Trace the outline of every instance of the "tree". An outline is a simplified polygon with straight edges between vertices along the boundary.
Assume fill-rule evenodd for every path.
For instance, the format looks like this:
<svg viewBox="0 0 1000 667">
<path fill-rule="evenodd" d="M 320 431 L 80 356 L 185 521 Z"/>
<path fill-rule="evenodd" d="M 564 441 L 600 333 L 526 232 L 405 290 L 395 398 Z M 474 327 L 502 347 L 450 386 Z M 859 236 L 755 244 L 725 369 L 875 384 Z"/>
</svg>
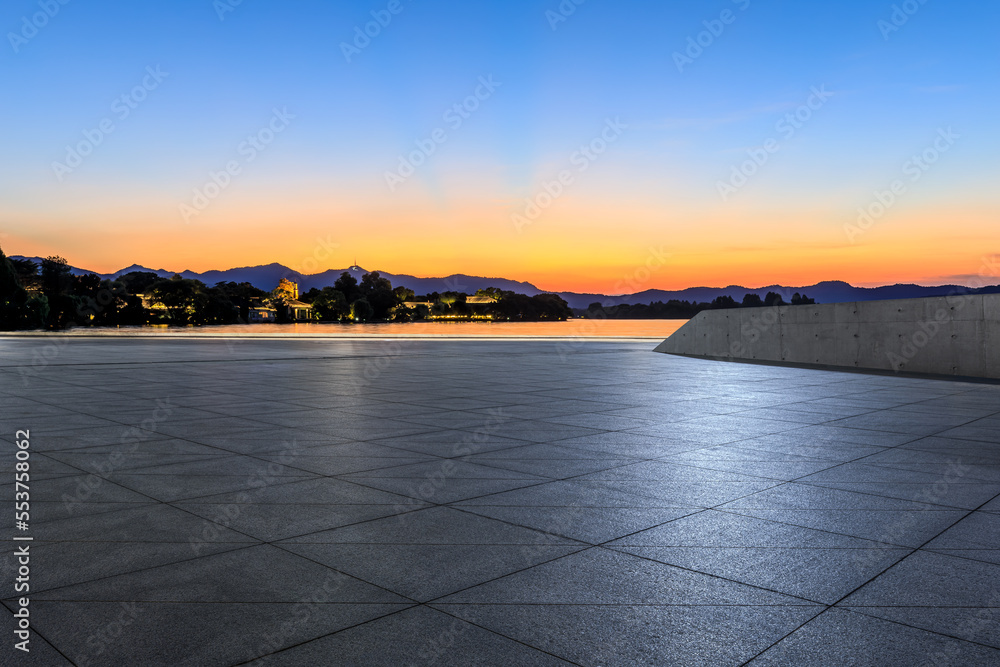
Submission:
<svg viewBox="0 0 1000 667">
<path fill-rule="evenodd" d="M 149 323 L 149 315 L 144 305 L 141 297 L 137 295 L 128 294 L 124 297 L 125 301 L 125 305 L 121 310 L 119 314 L 119 322 L 123 325 L 143 325 Z"/>
<path fill-rule="evenodd" d="M 443 316 L 448 313 L 449 307 L 439 300 L 434 300 L 436 301 L 431 302 L 432 304 L 429 310 L 430 315 L 437 317 Z"/>
<path fill-rule="evenodd" d="M 54 328 L 64 328 L 76 319 L 77 315 L 78 302 L 71 293 L 73 282 L 71 269 L 64 258 L 57 256 L 51 256 L 42 260 L 41 271 L 41 286 L 42 292 L 47 298 L 50 310 L 50 315 L 47 323 Z"/>
<path fill-rule="evenodd" d="M 311 302 L 316 312 L 321 320 L 330 321 L 337 321 L 349 314 L 350 310 L 345 295 L 341 292 L 331 287 L 326 287 L 321 290 L 317 290 Z M 310 294 L 314 291 L 310 289 Z"/>
<path fill-rule="evenodd" d="M 392 291 L 392 286 L 389 280 L 381 277 L 379 272 L 375 271 L 364 275 L 361 280 L 360 288 L 364 294 L 369 294 L 375 291 L 382 290 Z"/>
<path fill-rule="evenodd" d="M 492 287 L 488 287 L 476 291 L 475 296 L 484 297 L 491 297 L 499 301 L 501 297 L 502 299 L 503 292 L 500 288 Z"/>
<path fill-rule="evenodd" d="M 269 296 L 267 292 L 256 287 L 248 282 L 236 283 L 231 281 L 216 283 L 214 289 L 219 291 L 239 311 L 238 322 L 249 322 L 249 309 L 258 304 Z"/>
<path fill-rule="evenodd" d="M 199 312 L 196 308 L 195 323 L 200 324 L 235 324 L 241 321 L 240 307 L 231 300 L 225 292 L 216 288 L 207 288 L 204 292 L 203 306 Z"/>
<path fill-rule="evenodd" d="M 572 315 L 572 311 L 565 300 L 555 294 L 544 293 L 530 298 L 534 304 L 536 312 L 539 319 L 548 320 L 556 320 L 561 321 L 566 319 Z"/>
<path fill-rule="evenodd" d="M 661 301 L 644 304 L 622 304 L 597 310 L 575 310 L 574 312 L 582 317 L 594 318 L 598 317 L 612 319 L 690 319 L 698 313 L 711 307 L 709 303 L 696 303 L 672 299 L 665 303 Z M 591 304 L 591 308 L 595 305 L 599 306 L 601 304 Z"/>
<path fill-rule="evenodd" d="M 124 284 L 118 281 L 103 280 L 97 275 L 92 273 L 81 276 L 75 276 L 71 290 L 76 301 L 75 321 L 79 324 L 99 326 L 117 326 L 120 322 L 119 313 L 127 304 L 127 292 Z"/>
<path fill-rule="evenodd" d="M 744 297 L 742 301 L 742 307 L 760 307 L 764 306 L 764 302 L 758 294 L 752 293 L 747 293 Z"/>
<path fill-rule="evenodd" d="M 400 302 L 398 295 L 394 292 L 390 281 L 380 276 L 379 272 L 371 272 L 363 276 L 360 286 L 361 295 L 369 304 L 373 311 L 369 318 L 380 321 L 388 319 L 392 311 Z"/>
<path fill-rule="evenodd" d="M 50 309 L 47 297 L 42 294 L 37 294 L 27 299 L 21 320 L 20 328 L 33 329 L 45 328 L 50 317 Z"/>
<path fill-rule="evenodd" d="M 156 273 L 150 272 L 141 272 L 135 271 L 119 276 L 118 281 L 124 285 L 127 292 L 132 295 L 140 295 L 145 294 L 152 285 L 161 279 Z"/>
<path fill-rule="evenodd" d="M 536 304 L 531 298 L 525 295 L 508 292 L 503 297 L 495 306 L 495 311 L 500 319 L 504 319 L 515 321 L 533 320 L 537 319 Z"/>
<path fill-rule="evenodd" d="M 730 296 L 724 295 L 718 297 L 712 301 L 711 306 L 714 309 L 729 309 L 738 307 L 737 301 Z"/>
<path fill-rule="evenodd" d="M 340 277 L 334 282 L 334 288 L 344 294 L 348 302 L 352 303 L 361 297 L 361 292 L 358 286 L 357 280 L 348 272 L 343 272 Z"/>
<path fill-rule="evenodd" d="M 469 309 L 466 303 L 467 295 L 461 292 L 449 291 L 439 295 L 439 301 L 445 308 L 445 313 L 455 316 L 463 316 L 469 314 Z"/>
<path fill-rule="evenodd" d="M 781 306 L 785 305 L 785 304 L 781 295 L 777 293 L 773 292 L 768 292 L 765 298 L 764 302 L 765 306 L 769 307 L 776 306 Z"/>
<path fill-rule="evenodd" d="M 372 318 L 374 311 L 368 301 L 362 298 L 351 304 L 351 314 L 354 320 L 360 322 L 366 322 Z"/>
<path fill-rule="evenodd" d="M 72 273 L 66 259 L 58 256 L 50 256 L 42 260 L 41 270 L 42 286 L 43 291 L 48 294 L 53 294 L 66 293 L 70 286 L 72 279 Z"/>
<path fill-rule="evenodd" d="M 791 302 L 792 305 L 808 305 L 815 304 L 815 300 L 807 297 L 805 294 L 800 294 L 796 292 L 792 297 Z"/>
<path fill-rule="evenodd" d="M 272 292 L 272 296 L 279 301 L 286 301 L 296 299 L 298 290 L 295 283 L 285 278 L 281 278 L 277 287 Z"/>
<path fill-rule="evenodd" d="M 393 290 L 396 295 L 397 299 L 400 303 L 415 300 L 415 294 L 413 290 L 403 286 L 399 286 Z"/>
<path fill-rule="evenodd" d="M 38 272 L 39 266 L 33 261 L 26 258 L 17 259 L 9 258 L 12 264 L 22 287 L 26 289 L 33 287 L 39 287 L 38 282 Z"/>
<path fill-rule="evenodd" d="M 0 250 L 0 330 L 13 330 L 21 327 L 25 314 L 25 308 L 27 300 L 27 295 L 18 277 L 14 263 Z"/>
<path fill-rule="evenodd" d="M 171 322 L 179 325 L 202 323 L 209 300 L 204 284 L 196 280 L 183 279 L 177 276 L 168 280 L 161 280 L 150 287 L 149 294 L 150 298 L 155 302 L 162 304 L 167 309 Z"/>
</svg>

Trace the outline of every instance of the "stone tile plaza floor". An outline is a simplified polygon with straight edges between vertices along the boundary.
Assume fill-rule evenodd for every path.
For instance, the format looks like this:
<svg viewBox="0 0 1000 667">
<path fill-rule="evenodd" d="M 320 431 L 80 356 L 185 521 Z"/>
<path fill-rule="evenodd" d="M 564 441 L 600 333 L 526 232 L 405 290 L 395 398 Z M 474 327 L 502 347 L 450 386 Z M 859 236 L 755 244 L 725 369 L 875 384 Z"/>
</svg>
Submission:
<svg viewBox="0 0 1000 667">
<path fill-rule="evenodd" d="M 7 610 L 0 665 L 1000 665 L 1000 386 L 700 361 L 651 353 L 654 342 L 125 339 L 120 338 L 0 338 L 4 493 L 1 577 Z M 15 535 L 30 535 L 30 655 L 14 650 Z M 17 430 L 30 429 L 30 528 L 22 534 L 14 526 L 14 443 Z"/>
</svg>

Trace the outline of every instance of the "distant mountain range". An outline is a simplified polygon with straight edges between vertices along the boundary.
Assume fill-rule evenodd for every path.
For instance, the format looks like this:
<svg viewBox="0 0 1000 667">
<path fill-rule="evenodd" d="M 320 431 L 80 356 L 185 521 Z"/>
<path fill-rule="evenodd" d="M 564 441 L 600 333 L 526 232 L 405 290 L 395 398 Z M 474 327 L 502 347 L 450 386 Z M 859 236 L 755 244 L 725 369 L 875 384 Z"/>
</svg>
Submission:
<svg viewBox="0 0 1000 667">
<path fill-rule="evenodd" d="M 589 293 L 557 292 L 572 308 L 586 308 L 590 303 L 599 302 L 604 306 L 646 303 L 675 299 L 696 302 L 709 302 L 720 296 L 729 296 L 739 301 L 749 292 L 763 297 L 769 292 L 780 293 L 787 302 L 795 292 L 807 295 L 818 303 L 829 303 L 941 296 L 970 291 L 966 286 L 948 285 L 927 287 L 913 284 L 900 284 L 870 288 L 856 287 L 842 281 L 825 281 L 814 285 L 802 286 L 771 285 L 759 288 L 749 288 L 733 285 L 725 287 L 694 287 L 676 291 L 652 289 L 633 294 L 612 296 Z M 150 272 L 168 278 L 178 273 L 185 278 L 199 280 L 210 286 L 220 282 L 248 282 L 261 289 L 272 290 L 282 277 L 297 282 L 301 292 L 332 285 L 346 271 L 359 279 L 369 270 L 356 266 L 307 275 L 301 274 L 281 264 L 274 263 L 266 265 L 200 272 L 186 271 L 177 272 L 132 265 L 111 274 L 96 274 L 109 279 L 134 271 Z M 500 278 L 493 278 L 456 274 L 444 277 L 423 278 L 380 271 L 394 286 L 406 286 L 419 295 L 435 292 L 457 291 L 471 294 L 480 289 L 495 287 L 531 296 L 545 292 L 530 283 Z M 1000 293 L 1000 284 L 971 291 L 977 293 Z M 73 274 L 98 273 L 72 267 Z M 36 257 L 11 256 L 20 259 L 42 260 Z"/>
</svg>

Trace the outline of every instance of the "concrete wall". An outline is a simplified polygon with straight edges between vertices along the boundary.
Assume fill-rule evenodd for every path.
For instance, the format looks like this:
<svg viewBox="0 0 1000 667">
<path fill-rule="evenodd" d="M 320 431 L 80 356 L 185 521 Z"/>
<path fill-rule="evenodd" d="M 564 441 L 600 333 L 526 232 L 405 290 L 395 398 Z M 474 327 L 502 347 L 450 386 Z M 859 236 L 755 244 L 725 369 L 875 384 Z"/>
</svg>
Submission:
<svg viewBox="0 0 1000 667">
<path fill-rule="evenodd" d="M 724 360 L 816 365 L 828 367 L 1000 379 L 1000 295 L 957 295 L 944 297 L 813 305 L 703 311 L 655 348 L 659 352 Z"/>
</svg>

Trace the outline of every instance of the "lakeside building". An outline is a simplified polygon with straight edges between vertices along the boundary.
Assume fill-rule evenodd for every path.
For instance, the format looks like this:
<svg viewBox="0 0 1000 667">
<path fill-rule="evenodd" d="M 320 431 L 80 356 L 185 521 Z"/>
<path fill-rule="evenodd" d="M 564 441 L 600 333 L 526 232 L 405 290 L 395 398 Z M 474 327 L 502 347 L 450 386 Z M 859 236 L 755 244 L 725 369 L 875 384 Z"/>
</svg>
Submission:
<svg viewBox="0 0 1000 667">
<path fill-rule="evenodd" d="M 281 309 L 281 313 L 287 321 L 310 321 L 314 319 L 312 305 L 299 300 L 299 288 L 297 283 L 283 277 L 274 291 L 275 296 L 274 305 L 276 309 Z"/>
<path fill-rule="evenodd" d="M 469 315 L 443 314 L 438 314 L 433 311 L 436 306 L 440 306 L 442 302 L 420 301 L 406 301 L 401 305 L 405 308 L 418 311 L 422 308 L 424 319 L 433 320 L 463 320 L 467 319 L 480 320 L 493 320 L 493 315 L 489 313 L 484 313 L 482 307 L 493 304 L 498 301 L 495 297 L 487 296 L 466 296 L 464 303 L 470 310 Z"/>
<path fill-rule="evenodd" d="M 311 321 L 314 319 L 313 314 L 313 306 L 296 299 L 286 299 L 279 305 L 285 309 L 285 315 L 288 321 Z"/>
<path fill-rule="evenodd" d="M 277 321 L 278 310 L 271 305 L 262 302 L 257 305 L 251 306 L 248 311 L 248 321 L 251 323 L 272 323 Z"/>
</svg>

